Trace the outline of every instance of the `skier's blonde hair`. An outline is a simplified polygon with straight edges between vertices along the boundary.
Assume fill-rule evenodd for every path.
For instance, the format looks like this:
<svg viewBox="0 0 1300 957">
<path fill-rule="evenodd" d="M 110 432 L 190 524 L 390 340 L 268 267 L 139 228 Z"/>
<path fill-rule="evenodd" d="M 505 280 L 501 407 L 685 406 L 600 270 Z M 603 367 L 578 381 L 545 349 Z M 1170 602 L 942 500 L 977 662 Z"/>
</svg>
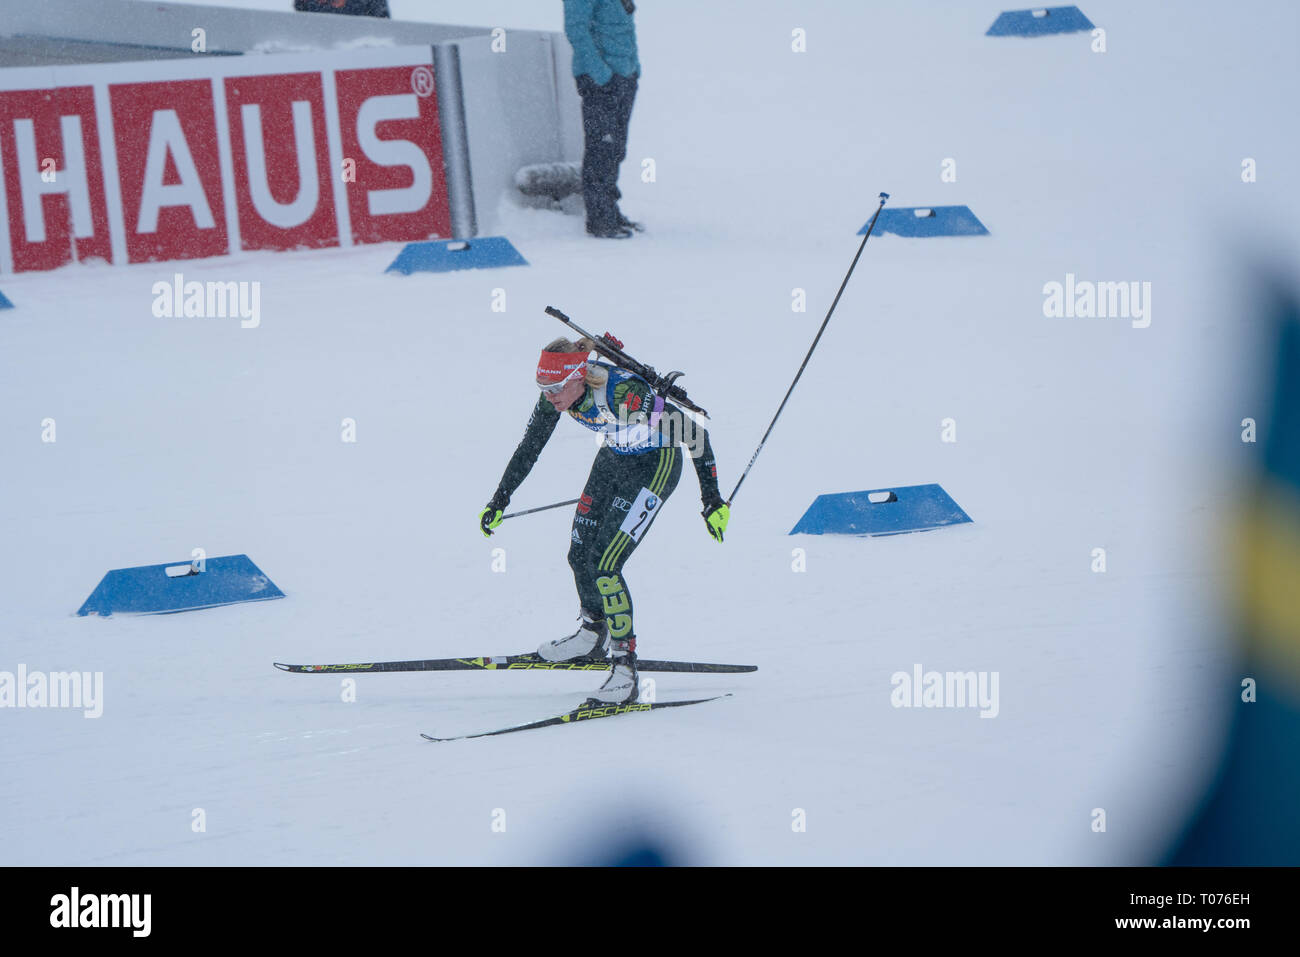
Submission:
<svg viewBox="0 0 1300 957">
<path fill-rule="evenodd" d="M 556 353 L 590 352 L 595 350 L 595 342 L 587 337 L 581 337 L 575 342 L 567 338 L 562 337 L 554 340 L 543 348 L 543 352 Z M 599 387 L 604 386 L 608 379 L 608 370 L 601 366 L 588 362 L 585 375 L 585 380 L 587 384 Z"/>
</svg>

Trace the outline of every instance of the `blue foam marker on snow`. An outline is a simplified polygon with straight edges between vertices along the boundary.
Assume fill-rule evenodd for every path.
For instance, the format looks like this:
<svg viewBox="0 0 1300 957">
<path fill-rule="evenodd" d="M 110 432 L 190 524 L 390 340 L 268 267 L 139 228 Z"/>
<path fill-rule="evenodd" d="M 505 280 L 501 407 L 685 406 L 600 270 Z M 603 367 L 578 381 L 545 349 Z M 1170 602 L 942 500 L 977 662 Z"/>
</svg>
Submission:
<svg viewBox="0 0 1300 957">
<path fill-rule="evenodd" d="M 482 237 L 468 240 L 435 240 L 407 244 L 385 271 L 408 275 L 414 272 L 442 272 L 466 269 L 484 269 L 514 266 L 528 266 L 527 262 L 505 237 Z"/>
<path fill-rule="evenodd" d="M 874 231 L 910 238 L 926 238 L 931 237 L 985 235 L 989 232 L 967 206 L 938 206 L 934 207 L 902 207 L 881 210 Z M 864 224 L 857 234 L 862 236 L 868 227 Z"/>
<path fill-rule="evenodd" d="M 1076 6 L 1064 6 L 1002 12 L 987 32 L 985 36 L 1012 36 L 1031 37 L 1093 30 L 1095 25 Z"/>
<path fill-rule="evenodd" d="M 926 530 L 973 521 L 937 483 L 915 486 L 819 495 L 789 534 L 835 534 L 879 536 Z"/>
<path fill-rule="evenodd" d="M 245 554 L 205 559 L 202 572 L 191 563 L 143 566 L 109 571 L 76 613 L 82 617 L 92 613 L 105 616 L 116 612 L 140 614 L 170 613 L 244 602 L 281 598 L 285 596 Z"/>
<path fill-rule="evenodd" d="M 0 309 L 13 308 L 13 303 L 0 291 Z"/>
</svg>

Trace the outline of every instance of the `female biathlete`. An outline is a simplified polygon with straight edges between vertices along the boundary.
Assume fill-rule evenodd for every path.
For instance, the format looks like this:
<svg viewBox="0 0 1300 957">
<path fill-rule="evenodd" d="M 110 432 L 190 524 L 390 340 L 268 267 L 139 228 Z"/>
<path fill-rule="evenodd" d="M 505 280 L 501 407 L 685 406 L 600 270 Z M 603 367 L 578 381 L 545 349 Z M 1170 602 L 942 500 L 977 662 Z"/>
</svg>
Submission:
<svg viewBox="0 0 1300 957">
<path fill-rule="evenodd" d="M 625 369 L 587 359 L 595 344 L 585 337 L 576 343 L 561 337 L 544 347 L 535 377 L 541 392 L 522 439 L 509 462 L 494 496 L 478 518 L 485 537 L 498 527 L 511 496 L 531 470 L 563 412 L 604 437 L 574 515 L 568 561 L 574 574 L 580 605 L 580 625 L 576 633 L 541 644 L 537 655 L 549 661 L 568 661 L 580 658 L 611 661 L 611 672 L 592 698 L 600 703 L 626 703 L 637 698 L 636 645 L 632 601 L 622 569 L 678 483 L 682 470 L 681 442 L 688 444 L 700 487 L 705 521 L 711 537 L 722 542 L 730 511 L 719 495 L 715 464 L 707 431 L 659 396 L 644 380 Z"/>
</svg>

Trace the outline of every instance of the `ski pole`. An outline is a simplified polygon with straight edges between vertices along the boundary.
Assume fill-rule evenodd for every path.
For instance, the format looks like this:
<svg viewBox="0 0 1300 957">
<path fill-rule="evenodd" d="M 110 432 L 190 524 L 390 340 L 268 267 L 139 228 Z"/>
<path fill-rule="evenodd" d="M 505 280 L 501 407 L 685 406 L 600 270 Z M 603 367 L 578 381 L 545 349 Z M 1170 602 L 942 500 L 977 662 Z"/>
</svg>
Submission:
<svg viewBox="0 0 1300 957">
<path fill-rule="evenodd" d="M 512 518 L 547 510 L 575 504 L 580 500 L 575 499 L 520 511 L 509 513 L 502 516 L 502 521 Z"/>
<path fill-rule="evenodd" d="M 755 463 L 815 349 L 842 295 L 863 251 L 881 210 L 890 195 L 881 191 L 879 205 L 866 230 L 862 241 L 821 326 L 779 407 L 735 488 L 727 500 L 729 506 Z"/>
</svg>

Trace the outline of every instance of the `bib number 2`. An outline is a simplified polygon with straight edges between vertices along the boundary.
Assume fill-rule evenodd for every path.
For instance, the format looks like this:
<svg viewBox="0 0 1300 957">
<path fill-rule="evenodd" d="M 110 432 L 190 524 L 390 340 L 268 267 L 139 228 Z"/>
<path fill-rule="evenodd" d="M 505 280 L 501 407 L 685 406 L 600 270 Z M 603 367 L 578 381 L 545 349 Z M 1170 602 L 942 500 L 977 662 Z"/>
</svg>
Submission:
<svg viewBox="0 0 1300 957">
<path fill-rule="evenodd" d="M 662 499 L 643 487 L 633 502 L 627 516 L 621 525 L 620 530 L 637 543 L 649 526 L 662 503 Z"/>
</svg>

